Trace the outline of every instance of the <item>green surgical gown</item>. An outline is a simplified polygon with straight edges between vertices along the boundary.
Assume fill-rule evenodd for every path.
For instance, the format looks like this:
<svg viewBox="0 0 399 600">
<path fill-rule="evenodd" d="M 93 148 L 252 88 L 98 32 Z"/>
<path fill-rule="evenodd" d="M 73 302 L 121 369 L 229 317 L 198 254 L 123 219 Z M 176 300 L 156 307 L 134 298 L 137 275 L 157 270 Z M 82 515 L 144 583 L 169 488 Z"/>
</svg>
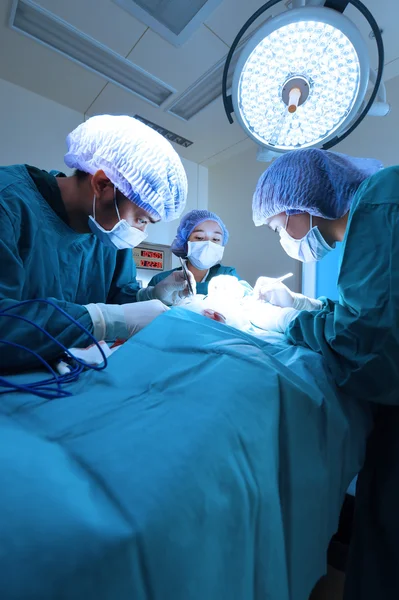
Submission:
<svg viewBox="0 0 399 600">
<path fill-rule="evenodd" d="M 228 275 L 236 277 L 238 279 L 240 279 L 236 271 L 233 267 L 224 266 L 219 264 L 217 264 L 210 269 L 205 282 L 197 283 L 196 288 L 197 294 L 208 295 L 208 285 L 212 278 L 219 275 Z M 181 267 L 179 268 L 157 274 L 151 280 L 148 285 L 150 286 L 154 286 L 158 283 L 164 279 L 174 271 L 181 270 Z"/>
<path fill-rule="evenodd" d="M 364 182 L 356 194 L 351 209 L 344 241 L 339 274 L 339 303 L 327 302 L 323 311 L 311 313 L 302 312 L 290 326 L 287 334 L 292 343 L 307 346 L 324 355 L 338 385 L 348 397 L 348 403 L 354 397 L 372 402 L 376 409 L 375 425 L 367 445 L 367 451 L 364 466 L 359 475 L 356 496 L 354 525 L 349 560 L 346 573 L 345 600 L 391 600 L 399 598 L 399 339 L 399 167 L 391 167 L 380 172 Z"/>
<path fill-rule="evenodd" d="M 131 250 L 118 251 L 105 247 L 93 234 L 80 234 L 71 229 L 42 196 L 24 164 L 0 168 L 0 311 L 14 306 L 20 301 L 34 299 L 50 299 L 91 332 L 93 328 L 91 318 L 83 305 L 90 303 L 110 303 L 121 304 L 135 301 L 139 287 L 136 281 L 136 269 Z M 13 309 L 10 313 L 26 318 L 41 326 L 66 347 L 84 346 L 92 342 L 89 336 L 81 331 L 55 309 L 47 305 L 36 303 Z M 30 348 L 49 361 L 62 353 L 60 347 L 32 325 L 24 321 L 0 315 L 0 339 Z M 37 366 L 37 359 L 27 352 L 0 342 L 0 372 L 19 370 Z"/>
<path fill-rule="evenodd" d="M 287 332 L 288 337 L 293 344 L 306 346 L 324 355 L 338 385 L 348 395 L 364 398 L 382 404 L 399 405 L 399 167 L 392 167 L 384 170 L 365 181 L 360 187 L 354 198 L 350 213 L 342 251 L 338 283 L 339 299 L 337 303 L 327 302 L 325 308 L 318 312 L 302 312 L 291 324 Z"/>
</svg>

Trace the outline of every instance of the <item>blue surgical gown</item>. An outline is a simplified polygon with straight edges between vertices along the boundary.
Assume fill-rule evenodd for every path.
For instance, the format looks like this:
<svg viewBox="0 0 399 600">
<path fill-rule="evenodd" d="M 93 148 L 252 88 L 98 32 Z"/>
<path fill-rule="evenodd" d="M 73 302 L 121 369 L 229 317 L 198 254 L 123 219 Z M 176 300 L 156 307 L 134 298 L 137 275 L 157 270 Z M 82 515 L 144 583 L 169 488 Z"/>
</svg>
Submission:
<svg viewBox="0 0 399 600">
<path fill-rule="evenodd" d="M 135 265 L 131 250 L 117 251 L 111 248 L 106 248 L 94 235 L 77 233 L 68 226 L 43 198 L 24 165 L 0 167 L 0 311 L 15 306 L 19 301 L 42 298 L 50 299 L 91 332 L 93 328 L 91 318 L 83 305 L 90 303 L 110 303 L 121 304 L 135 301 L 138 288 Z M 10 313 L 24 317 L 41 326 L 66 347 L 90 345 L 91 339 L 51 306 L 36 303 L 13 309 Z M 24 321 L 0 315 L 0 339 L 29 347 L 48 361 L 63 353 L 60 347 L 32 325 Z M 19 370 L 35 366 L 39 363 L 30 353 L 0 343 L 0 371 Z"/>
<path fill-rule="evenodd" d="M 353 537 L 346 577 L 345 600 L 389 600 L 399 597 L 399 462 L 399 167 L 391 167 L 380 172 L 364 182 L 354 198 L 350 213 L 342 252 L 338 285 L 339 303 L 328 302 L 321 312 L 301 313 L 291 325 L 287 333 L 292 343 L 309 347 L 324 356 L 336 382 L 348 399 L 357 398 L 373 403 L 376 409 L 375 426 L 368 443 L 365 463 L 358 480 Z"/>
<path fill-rule="evenodd" d="M 338 282 L 339 299 L 337 303 L 327 302 L 325 308 L 318 312 L 302 312 L 291 324 L 287 333 L 292 343 L 306 346 L 324 355 L 339 387 L 349 395 L 364 398 L 377 403 L 399 405 L 399 180 L 399 167 L 392 167 L 382 171 L 367 180 L 362 184 L 354 198 L 348 221 L 346 233 L 343 244 Z"/>
<path fill-rule="evenodd" d="M 233 267 L 224 266 L 220 264 L 217 264 L 210 269 L 206 279 L 204 282 L 197 283 L 196 288 L 198 294 L 208 295 L 208 285 L 212 278 L 219 275 L 228 275 L 236 277 L 238 279 L 240 279 L 236 271 Z M 157 274 L 151 280 L 148 285 L 150 286 L 154 286 L 158 283 L 164 279 L 174 271 L 181 270 L 181 266 L 180 268 L 175 269 Z"/>
</svg>

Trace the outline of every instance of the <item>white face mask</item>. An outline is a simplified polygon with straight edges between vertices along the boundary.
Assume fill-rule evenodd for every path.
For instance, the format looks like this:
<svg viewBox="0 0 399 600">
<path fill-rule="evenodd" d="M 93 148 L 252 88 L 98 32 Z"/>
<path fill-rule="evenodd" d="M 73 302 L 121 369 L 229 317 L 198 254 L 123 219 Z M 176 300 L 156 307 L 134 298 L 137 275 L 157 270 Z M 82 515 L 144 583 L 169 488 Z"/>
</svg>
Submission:
<svg viewBox="0 0 399 600">
<path fill-rule="evenodd" d="M 210 241 L 201 241 L 197 242 L 188 242 L 188 248 L 187 257 L 192 265 L 200 270 L 206 270 L 219 263 L 223 256 L 224 250 L 223 246 Z"/>
<path fill-rule="evenodd" d="M 303 263 L 318 261 L 325 257 L 335 246 L 331 247 L 324 239 L 318 228 L 319 227 L 312 227 L 312 215 L 310 215 L 310 231 L 301 239 L 297 240 L 291 237 L 286 230 L 287 228 L 289 216 L 287 218 L 285 228 L 280 230 L 280 242 L 285 251 L 291 258 L 305 262 Z"/>
<path fill-rule="evenodd" d="M 120 216 L 116 200 L 116 189 L 114 186 L 114 202 L 116 211 L 119 221 L 111 230 L 106 230 L 95 220 L 95 208 L 96 198 L 94 195 L 93 204 L 93 216 L 89 216 L 89 226 L 91 230 L 105 246 L 115 248 L 118 250 L 123 249 L 134 248 L 147 238 L 147 233 L 143 232 L 137 228 L 129 225 L 125 219 L 121 219 Z"/>
</svg>

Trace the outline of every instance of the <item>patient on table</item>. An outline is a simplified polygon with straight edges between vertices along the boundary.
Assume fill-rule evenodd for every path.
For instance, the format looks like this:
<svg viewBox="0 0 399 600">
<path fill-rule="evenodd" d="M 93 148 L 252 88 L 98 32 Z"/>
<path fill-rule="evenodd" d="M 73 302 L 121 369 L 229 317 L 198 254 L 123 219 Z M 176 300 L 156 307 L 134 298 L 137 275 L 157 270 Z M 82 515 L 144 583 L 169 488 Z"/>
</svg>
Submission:
<svg viewBox="0 0 399 600">
<path fill-rule="evenodd" d="M 234 277 L 229 275 L 221 275 L 213 278 L 209 283 L 207 296 L 201 295 L 190 296 L 182 300 L 176 305 L 214 320 L 259 337 L 263 337 L 265 331 L 262 325 L 262 315 L 264 318 L 272 307 L 268 304 L 255 299 L 252 288 L 247 282 L 238 280 Z"/>
<path fill-rule="evenodd" d="M 269 311 L 276 308 L 267 303 L 254 298 L 252 287 L 246 281 L 239 281 L 236 277 L 228 275 L 221 275 L 211 278 L 208 287 L 208 296 L 198 294 L 181 299 L 175 306 L 186 309 L 260 338 L 269 336 L 267 329 L 264 325 L 266 317 Z M 90 346 L 86 348 L 71 348 L 70 352 L 74 357 L 92 365 L 101 365 L 104 357 L 96 346 Z M 122 345 L 125 341 L 118 341 L 109 348 L 105 342 L 99 342 L 107 358 Z M 63 375 L 64 364 L 61 360 L 56 369 Z"/>
</svg>

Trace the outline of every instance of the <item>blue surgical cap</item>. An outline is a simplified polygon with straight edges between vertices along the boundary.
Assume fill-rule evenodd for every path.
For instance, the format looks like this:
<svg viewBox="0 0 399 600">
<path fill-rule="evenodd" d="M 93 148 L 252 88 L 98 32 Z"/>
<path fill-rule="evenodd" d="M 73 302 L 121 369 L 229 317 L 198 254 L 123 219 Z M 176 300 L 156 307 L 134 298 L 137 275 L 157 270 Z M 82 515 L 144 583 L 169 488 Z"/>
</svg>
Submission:
<svg viewBox="0 0 399 600">
<path fill-rule="evenodd" d="M 341 217 L 349 211 L 353 197 L 361 183 L 383 167 L 382 163 L 374 159 L 353 158 L 342 154 L 316 149 L 306 149 L 289 152 L 279 158 L 263 173 L 258 182 L 253 198 L 253 219 L 256 226 L 264 225 L 266 220 L 276 215 L 284 212 L 290 215 L 305 213 L 329 219 L 336 219 Z"/>
<path fill-rule="evenodd" d="M 186 258 L 187 254 L 187 243 L 191 234 L 197 226 L 201 223 L 209 220 L 217 222 L 223 232 L 223 247 L 227 244 L 229 236 L 228 232 L 223 222 L 215 213 L 205 210 L 192 210 L 192 211 L 183 216 L 179 225 L 176 236 L 171 247 L 173 253 L 178 256 Z"/>
<path fill-rule="evenodd" d="M 118 190 L 126 197 L 149 213 L 155 220 L 169 221 L 179 217 L 184 209 L 187 196 L 187 178 L 179 156 L 168 141 L 155 131 L 138 120 L 128 116 L 119 116 L 103 115 L 91 118 L 77 127 L 67 138 L 68 151 L 64 159 L 67 166 L 92 174 L 101 169 Z"/>
</svg>

